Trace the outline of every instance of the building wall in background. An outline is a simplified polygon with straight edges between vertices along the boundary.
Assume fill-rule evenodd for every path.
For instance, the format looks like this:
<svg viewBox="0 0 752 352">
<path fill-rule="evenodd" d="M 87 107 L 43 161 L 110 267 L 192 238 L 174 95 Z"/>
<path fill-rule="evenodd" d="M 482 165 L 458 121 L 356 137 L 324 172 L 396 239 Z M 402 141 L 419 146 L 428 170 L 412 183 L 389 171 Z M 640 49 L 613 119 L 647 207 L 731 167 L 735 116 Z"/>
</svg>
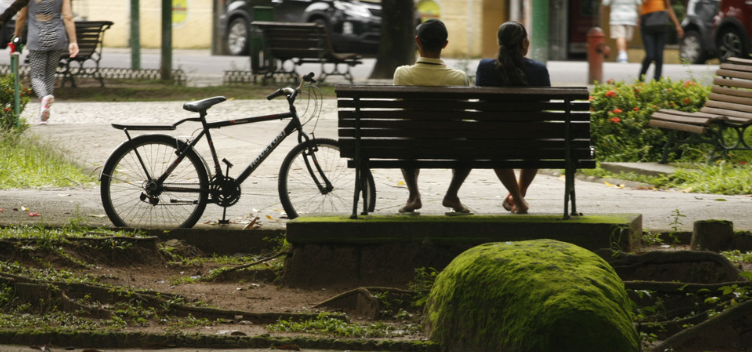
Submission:
<svg viewBox="0 0 752 352">
<path fill-rule="evenodd" d="M 212 8 L 213 0 L 173 0 L 173 48 L 180 49 L 208 49 L 211 45 Z M 106 32 L 104 39 L 104 45 L 110 47 L 128 47 L 130 36 L 130 0 L 73 0 L 73 10 L 78 20 L 106 20 L 113 21 L 114 25 Z M 143 48 L 159 48 L 161 44 L 161 0 L 140 0 L 140 40 Z"/>
</svg>

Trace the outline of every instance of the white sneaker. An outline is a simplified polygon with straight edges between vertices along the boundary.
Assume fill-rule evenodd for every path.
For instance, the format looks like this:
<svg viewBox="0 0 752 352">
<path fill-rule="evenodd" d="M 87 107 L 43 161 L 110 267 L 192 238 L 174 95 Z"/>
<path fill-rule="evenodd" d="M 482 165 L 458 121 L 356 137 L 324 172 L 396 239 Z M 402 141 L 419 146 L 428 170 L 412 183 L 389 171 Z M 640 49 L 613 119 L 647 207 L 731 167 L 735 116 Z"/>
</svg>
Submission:
<svg viewBox="0 0 752 352">
<path fill-rule="evenodd" d="M 50 113 L 50 109 L 51 107 L 54 102 L 54 96 L 52 95 L 46 95 L 48 96 L 44 96 L 41 100 L 41 106 L 39 118 L 39 124 L 46 124 L 48 119 L 49 119 Z"/>
</svg>

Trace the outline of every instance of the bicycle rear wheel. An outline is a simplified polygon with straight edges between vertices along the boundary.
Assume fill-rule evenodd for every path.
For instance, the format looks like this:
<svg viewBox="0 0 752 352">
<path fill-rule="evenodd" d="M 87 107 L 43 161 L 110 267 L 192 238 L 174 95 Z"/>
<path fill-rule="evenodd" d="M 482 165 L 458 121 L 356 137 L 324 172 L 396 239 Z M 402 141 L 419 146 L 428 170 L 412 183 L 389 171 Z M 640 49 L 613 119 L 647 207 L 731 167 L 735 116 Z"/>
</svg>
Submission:
<svg viewBox="0 0 752 352">
<path fill-rule="evenodd" d="M 282 205 L 289 218 L 293 219 L 302 214 L 313 213 L 335 213 L 350 214 L 353 206 L 353 195 L 355 184 L 355 169 L 347 169 L 347 160 L 340 157 L 338 141 L 330 139 L 313 139 L 299 144 L 292 149 L 283 162 L 279 174 L 279 192 Z M 370 174 L 367 183 L 368 207 L 369 211 L 373 211 L 375 204 L 375 186 L 373 178 Z M 320 167 L 322 173 L 331 184 L 332 188 L 322 192 L 314 178 L 324 187 L 325 183 L 317 165 Z M 315 155 L 316 164 L 312 161 Z M 309 161 L 308 166 L 305 159 Z"/>
<path fill-rule="evenodd" d="M 205 164 L 199 155 L 192 149 L 186 150 L 186 156 L 173 170 L 161 186 L 155 182 L 173 163 L 177 158 L 177 151 L 185 149 L 185 143 L 166 135 L 142 135 L 124 143 L 113 152 L 104 166 L 101 178 L 101 197 L 105 211 L 114 225 L 121 227 L 146 228 L 190 228 L 199 220 L 206 206 L 208 194 L 208 178 Z M 165 190 L 162 187 L 184 188 L 182 192 Z M 144 169 L 148 170 L 149 179 Z"/>
</svg>

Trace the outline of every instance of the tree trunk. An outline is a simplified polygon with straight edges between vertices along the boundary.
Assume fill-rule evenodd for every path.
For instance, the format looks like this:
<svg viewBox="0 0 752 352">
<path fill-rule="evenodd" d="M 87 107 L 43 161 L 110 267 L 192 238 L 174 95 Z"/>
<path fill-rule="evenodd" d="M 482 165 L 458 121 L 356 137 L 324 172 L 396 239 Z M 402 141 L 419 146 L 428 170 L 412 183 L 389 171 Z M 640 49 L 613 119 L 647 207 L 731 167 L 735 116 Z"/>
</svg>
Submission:
<svg viewBox="0 0 752 352">
<path fill-rule="evenodd" d="M 415 53 L 416 49 L 415 40 L 414 2 L 402 0 L 381 0 L 382 10 L 381 39 L 376 63 L 370 77 L 372 79 L 391 79 L 396 68 L 403 65 L 409 65 L 415 63 Z"/>
</svg>

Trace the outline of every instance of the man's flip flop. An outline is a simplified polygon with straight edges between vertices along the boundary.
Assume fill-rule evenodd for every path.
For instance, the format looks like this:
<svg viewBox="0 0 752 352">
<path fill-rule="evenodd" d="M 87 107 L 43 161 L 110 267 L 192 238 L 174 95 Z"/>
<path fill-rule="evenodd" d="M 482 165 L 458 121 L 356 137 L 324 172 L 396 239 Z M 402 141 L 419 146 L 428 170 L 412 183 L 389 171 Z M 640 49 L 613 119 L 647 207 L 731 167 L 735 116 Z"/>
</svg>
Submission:
<svg viewBox="0 0 752 352">
<path fill-rule="evenodd" d="M 508 211 L 513 211 L 513 206 L 514 206 L 511 194 L 508 194 L 502 204 L 503 208 Z"/>
<path fill-rule="evenodd" d="M 408 210 L 403 207 L 398 210 L 398 215 L 408 215 L 415 216 L 420 215 L 420 212 L 416 212 L 414 209 L 410 209 Z"/>
<path fill-rule="evenodd" d="M 474 215 L 474 214 L 470 209 L 463 205 L 462 204 L 462 209 L 458 211 L 454 210 L 450 212 L 446 212 L 445 215 L 448 216 L 459 216 Z"/>
</svg>

